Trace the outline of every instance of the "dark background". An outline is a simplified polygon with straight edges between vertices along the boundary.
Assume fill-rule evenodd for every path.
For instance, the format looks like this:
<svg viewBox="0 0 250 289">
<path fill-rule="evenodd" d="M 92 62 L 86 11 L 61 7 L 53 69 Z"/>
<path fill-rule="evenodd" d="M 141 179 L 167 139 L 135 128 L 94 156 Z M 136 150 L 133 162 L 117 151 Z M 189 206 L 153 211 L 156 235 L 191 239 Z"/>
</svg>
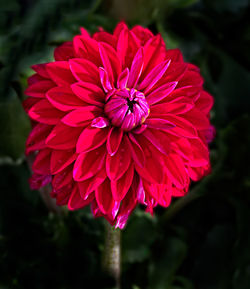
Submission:
<svg viewBox="0 0 250 289">
<path fill-rule="evenodd" d="M 250 167 L 250 47 L 249 0 L 131 0 L 127 1 L 75 0 L 8 0 L 0 2 L 0 197 L 0 289 L 46 289 L 112 288 L 112 281 L 101 270 L 101 258 L 103 250 L 104 228 L 102 219 L 94 220 L 88 208 L 77 212 L 65 212 L 60 217 L 48 212 L 38 192 L 29 190 L 28 181 L 30 173 L 24 157 L 24 145 L 30 126 L 21 104 L 27 77 L 32 73 L 30 64 L 52 61 L 53 50 L 57 45 L 72 38 L 82 26 L 93 32 L 100 26 L 109 31 L 113 29 L 120 18 L 126 19 L 130 27 L 136 24 L 147 26 L 155 33 L 161 32 L 168 48 L 180 47 L 186 60 L 199 66 L 204 77 L 206 89 L 215 97 L 215 103 L 211 116 L 217 131 L 216 138 L 211 145 L 212 174 L 200 182 L 192 185 L 189 196 L 174 201 L 169 209 L 157 208 L 153 218 L 138 208 L 130 219 L 122 237 L 123 256 L 122 289 L 250 289 L 250 208 Z"/>
</svg>

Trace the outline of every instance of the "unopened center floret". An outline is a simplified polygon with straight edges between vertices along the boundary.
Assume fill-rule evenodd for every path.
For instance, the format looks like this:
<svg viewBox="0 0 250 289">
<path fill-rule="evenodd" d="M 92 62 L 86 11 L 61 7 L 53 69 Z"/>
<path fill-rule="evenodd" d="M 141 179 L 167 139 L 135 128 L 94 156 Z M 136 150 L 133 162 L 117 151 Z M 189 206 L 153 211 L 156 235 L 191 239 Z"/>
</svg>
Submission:
<svg viewBox="0 0 250 289">
<path fill-rule="evenodd" d="M 121 127 L 124 131 L 129 131 L 134 128 L 141 124 L 145 121 L 149 114 L 149 106 L 147 102 L 143 93 L 134 89 L 117 89 L 108 99 L 105 105 L 104 110 L 107 116 L 110 120 L 113 126 Z"/>
</svg>

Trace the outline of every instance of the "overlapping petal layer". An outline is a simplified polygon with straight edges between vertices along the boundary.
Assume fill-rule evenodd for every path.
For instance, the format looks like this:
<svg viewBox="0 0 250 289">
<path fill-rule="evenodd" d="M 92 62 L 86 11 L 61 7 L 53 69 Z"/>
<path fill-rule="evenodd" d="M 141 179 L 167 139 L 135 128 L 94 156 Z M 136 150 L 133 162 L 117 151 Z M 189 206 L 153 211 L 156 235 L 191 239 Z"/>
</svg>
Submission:
<svg viewBox="0 0 250 289">
<path fill-rule="evenodd" d="M 33 167 L 34 172 L 30 182 L 32 187 L 36 189 L 51 182 L 52 188 L 51 196 L 57 199 L 57 205 L 67 205 L 70 210 L 79 209 L 90 204 L 95 217 L 103 216 L 113 225 L 120 228 L 124 227 L 130 214 L 138 204 L 143 204 L 150 213 L 157 204 L 165 207 L 169 206 L 172 197 L 184 196 L 188 191 L 190 180 L 196 181 L 210 172 L 210 167 L 208 143 L 212 140 L 214 133 L 209 114 L 213 104 L 213 97 L 203 90 L 203 80 L 197 67 L 184 62 L 181 52 L 177 49 L 167 50 L 161 36 L 152 34 L 149 30 L 137 25 L 131 30 L 122 22 L 117 25 L 113 34 L 102 31 L 95 33 L 92 38 L 85 29 L 81 29 L 81 35 L 75 36 L 72 42 L 67 42 L 55 49 L 55 61 L 50 63 L 34 65 L 33 69 L 36 73 L 29 78 L 26 93 L 28 97 L 24 102 L 24 107 L 32 121 L 33 127 L 26 144 L 26 153 L 37 152 Z"/>
</svg>

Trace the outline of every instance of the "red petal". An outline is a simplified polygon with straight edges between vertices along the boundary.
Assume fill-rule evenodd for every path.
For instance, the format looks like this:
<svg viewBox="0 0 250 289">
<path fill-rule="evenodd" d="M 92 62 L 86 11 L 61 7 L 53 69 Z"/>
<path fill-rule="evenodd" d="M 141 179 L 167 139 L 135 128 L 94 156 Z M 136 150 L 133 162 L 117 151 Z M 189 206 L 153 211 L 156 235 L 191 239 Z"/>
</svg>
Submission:
<svg viewBox="0 0 250 289">
<path fill-rule="evenodd" d="M 75 160 L 77 156 L 75 152 L 75 150 L 53 150 L 51 154 L 51 158 L 50 165 L 51 174 L 56 174 L 64 169 L 68 166 Z"/>
<path fill-rule="evenodd" d="M 149 74 L 147 74 L 147 75 L 139 85 L 138 88 L 138 90 L 144 90 L 144 94 L 148 94 L 147 93 L 161 78 L 164 74 L 165 72 L 168 68 L 170 64 L 171 60 L 167 60 L 159 64 L 151 70 Z M 173 88 L 171 91 L 174 89 L 175 88 Z"/>
<path fill-rule="evenodd" d="M 121 142 L 123 135 L 123 130 L 119 128 L 113 127 L 112 127 L 109 132 L 107 140 L 107 150 L 110 155 L 113 156 L 117 151 Z"/>
<path fill-rule="evenodd" d="M 150 116 L 154 118 L 159 117 L 162 115 L 169 114 L 173 114 L 175 115 L 182 114 L 190 110 L 194 107 L 194 104 L 192 100 L 186 97 L 179 97 L 169 102 L 165 102 L 158 104 L 154 105 L 151 107 L 150 108 Z"/>
<path fill-rule="evenodd" d="M 110 82 L 111 82 L 112 85 L 117 78 L 121 71 L 121 68 L 119 60 L 116 52 L 114 48 L 113 50 L 113 47 L 105 43 L 99 43 L 99 50 L 100 54 L 104 69 L 107 71 Z"/>
<path fill-rule="evenodd" d="M 85 35 L 80 35 L 82 36 L 75 36 L 73 40 L 73 44 L 76 56 L 80 58 L 86 59 L 94 63 L 98 68 L 101 64 L 101 62 L 98 47 L 98 42 L 90 37 Z"/>
<path fill-rule="evenodd" d="M 41 100 L 40 98 L 30 97 L 26 98 L 22 103 L 22 105 L 26 113 L 28 114 L 29 110 L 38 102 Z"/>
<path fill-rule="evenodd" d="M 143 150 L 144 154 L 146 158 L 145 166 L 142 168 L 136 165 L 136 169 L 139 175 L 143 178 L 153 183 L 161 183 L 163 182 L 164 172 L 164 159 L 162 154 L 155 148 L 151 144 L 146 138 L 140 135 L 139 134 L 136 138 L 140 144 Z"/>
<path fill-rule="evenodd" d="M 176 154 L 170 153 L 172 154 L 169 154 L 165 161 L 166 161 L 166 168 L 167 174 L 168 176 L 176 187 L 181 189 L 187 186 L 188 182 L 188 177 L 182 160 L 181 157 Z"/>
<path fill-rule="evenodd" d="M 85 59 L 77 58 L 69 60 L 69 66 L 72 73 L 77 80 L 80 81 L 94 83 L 92 84 L 98 85 L 100 84 L 99 73 L 98 68 L 91 62 Z"/>
<path fill-rule="evenodd" d="M 128 83 L 128 87 L 131 88 L 135 87 L 136 86 L 141 74 L 143 66 L 143 48 L 140 48 L 136 54 L 133 60 L 130 71 L 129 76 Z"/>
<path fill-rule="evenodd" d="M 165 130 L 169 130 L 174 128 L 175 126 L 175 124 L 167 120 L 159 118 L 148 118 L 145 122 L 146 125 L 151 128 Z"/>
<path fill-rule="evenodd" d="M 32 65 L 31 67 L 36 73 L 37 71 L 37 74 L 43 77 L 44 78 L 45 78 L 49 79 L 50 77 L 46 69 L 46 63 L 44 63 L 40 64 Z"/>
<path fill-rule="evenodd" d="M 183 62 L 183 57 L 181 52 L 180 49 L 167 49 L 166 53 L 166 57 L 167 59 L 171 59 L 172 62 Z"/>
<path fill-rule="evenodd" d="M 79 136 L 82 131 L 82 128 L 74 128 L 67 126 L 60 122 L 54 127 L 54 128 L 49 135 L 46 140 L 46 142 L 47 146 L 55 149 L 64 150 L 71 149 L 75 147 Z"/>
<path fill-rule="evenodd" d="M 73 47 L 73 43 L 70 41 L 68 41 L 59 46 L 55 48 L 54 55 L 55 60 L 57 61 L 61 61 L 68 60 L 75 57 Z"/>
<path fill-rule="evenodd" d="M 45 175 L 49 175 L 51 174 L 50 170 L 50 166 L 51 150 L 49 149 L 44 149 L 40 151 L 39 152 L 36 156 L 35 160 L 32 166 L 32 171 L 33 171 L 38 174 Z"/>
<path fill-rule="evenodd" d="M 24 92 L 25 94 L 29 96 L 41 98 L 45 98 L 45 95 L 48 90 L 55 86 L 55 85 L 52 81 L 48 80 L 43 80 L 34 83 L 30 85 L 29 86 Z"/>
<path fill-rule="evenodd" d="M 54 125 L 57 124 L 64 115 L 64 113 L 60 111 L 55 108 L 49 103 L 47 99 L 43 99 L 34 105 L 33 106 L 29 111 L 28 114 L 30 117 L 31 118 L 39 122 L 50 125 Z"/>
<path fill-rule="evenodd" d="M 28 154 L 33 151 L 40 150 L 46 147 L 45 142 L 45 141 L 50 132 L 51 132 L 52 126 L 50 126 L 43 124 L 38 123 L 32 130 L 27 139 L 26 144 L 26 152 L 24 153 Z"/>
<path fill-rule="evenodd" d="M 210 125 L 210 123 L 206 115 L 197 109 L 195 108 L 185 113 L 183 116 L 184 117 L 190 122 L 199 130 L 208 129 Z"/>
<path fill-rule="evenodd" d="M 186 71 L 184 75 L 180 80 L 178 86 L 179 87 L 183 87 L 191 85 L 194 86 L 202 86 L 204 81 L 202 77 L 199 72 L 193 71 Z"/>
<path fill-rule="evenodd" d="M 48 63 L 46 65 L 46 68 L 50 76 L 55 83 L 60 86 L 63 85 L 69 85 L 75 82 L 76 81 L 71 72 L 70 69 L 68 61 L 58 61 L 54 62 Z"/>
<path fill-rule="evenodd" d="M 138 202 L 137 201 L 137 194 L 138 182 L 136 178 L 134 178 L 133 181 L 132 185 L 129 190 L 122 202 L 118 215 L 117 215 L 115 228 L 119 228 L 122 229 L 124 228 L 129 217 Z"/>
<path fill-rule="evenodd" d="M 127 171 L 124 174 L 121 178 L 116 181 L 112 181 L 111 179 L 111 189 L 114 200 L 118 202 L 121 202 L 129 190 L 133 180 L 134 172 L 134 166 L 131 164 Z"/>
<path fill-rule="evenodd" d="M 85 103 L 80 99 L 73 94 L 72 90 L 68 87 L 55 87 L 51 89 L 46 93 L 47 98 L 53 106 L 62 111 L 68 111 L 80 107 L 78 106 L 83 106 Z"/>
<path fill-rule="evenodd" d="M 153 34 L 150 30 L 139 25 L 137 25 L 133 27 L 131 31 L 134 33 L 141 42 L 141 45 L 144 45 L 148 40 L 154 36 Z"/>
<path fill-rule="evenodd" d="M 84 107 L 76 109 L 68 113 L 62 120 L 63 123 L 69 126 L 76 127 L 82 127 L 90 124 L 90 123 L 96 116 L 100 114 L 101 111 L 100 108 L 99 108 L 95 106 L 84 106 Z"/>
<path fill-rule="evenodd" d="M 114 48 L 115 50 L 116 46 L 116 44 L 117 40 L 116 37 L 111 34 L 104 31 L 100 31 L 102 32 L 97 32 L 93 34 L 93 39 L 97 40 L 99 42 L 104 42 L 108 44 Z"/>
<path fill-rule="evenodd" d="M 158 88 L 154 90 L 146 97 L 148 104 L 152 105 L 156 103 L 161 101 L 171 94 L 174 90 L 178 82 L 172 82 L 168 83 L 164 84 L 166 85 L 161 86 Z"/>
<path fill-rule="evenodd" d="M 166 155 L 170 152 L 170 144 L 169 146 L 170 141 L 169 137 L 164 132 L 148 128 L 143 132 L 143 136 L 147 138 L 150 142 L 153 145 L 162 153 Z"/>
<path fill-rule="evenodd" d="M 163 62 L 167 59 L 165 55 L 166 55 L 166 49 L 162 37 L 158 34 L 159 35 L 155 36 L 148 40 L 144 47 L 144 66 L 142 75 L 142 79 L 146 77 L 152 69 L 158 65 L 158 64 Z"/>
<path fill-rule="evenodd" d="M 87 200 L 83 200 L 81 197 L 77 184 L 76 183 L 69 199 L 68 204 L 68 209 L 71 210 L 76 210 L 84 207 L 91 203 L 94 197 L 94 195 L 90 196 L 89 197 Z"/>
<path fill-rule="evenodd" d="M 141 147 L 133 135 L 133 134 L 130 133 L 129 136 L 129 140 L 128 138 L 125 134 L 124 139 L 124 141 L 126 141 L 131 153 L 131 155 L 136 164 L 141 167 L 144 167 L 145 163 L 145 156 L 143 151 Z"/>
<path fill-rule="evenodd" d="M 75 162 L 73 172 L 73 176 L 76 181 L 83 181 L 94 176 L 104 165 L 104 162 L 106 154 L 106 150 L 105 146 L 101 146 L 103 147 L 100 147 L 95 150 L 89 151 L 91 152 L 82 153 L 78 156 Z"/>
<path fill-rule="evenodd" d="M 119 76 L 117 82 L 117 87 L 121 89 L 123 89 L 127 87 L 127 84 L 129 76 L 129 70 L 127 67 Z"/>
<path fill-rule="evenodd" d="M 95 85 L 90 83 L 79 82 L 74 84 L 71 87 L 74 93 L 81 99 L 86 103 L 96 105 L 102 107 L 105 99 L 105 97 L 104 93 L 101 88 Z"/>
<path fill-rule="evenodd" d="M 128 148 L 127 143 L 123 142 L 120 145 L 118 150 L 115 155 L 111 156 L 108 153 L 106 160 L 106 169 L 108 177 L 112 180 L 116 180 L 122 177 L 123 175 L 127 170 L 130 164 L 131 160 L 131 156 L 129 152 L 128 153 Z"/>
<path fill-rule="evenodd" d="M 67 167 L 62 171 L 53 176 L 52 185 L 54 194 L 55 192 L 61 188 L 66 187 L 71 188 L 73 182 L 72 169 L 72 165 Z M 71 191 L 70 189 L 70 191 L 69 194 Z"/>
<path fill-rule="evenodd" d="M 176 126 L 172 129 L 165 131 L 171 134 L 177 135 L 182 137 L 193 138 L 197 138 L 197 131 L 196 129 L 190 122 L 183 118 L 178 116 L 175 116 L 171 114 L 172 115 L 164 116 L 164 118 L 165 118 Z"/>
<path fill-rule="evenodd" d="M 119 207 L 117 206 L 118 202 L 115 202 L 112 196 L 110 185 L 110 180 L 109 182 L 108 178 L 96 189 L 95 193 L 95 197 L 98 205 L 100 209 L 103 214 L 108 214 L 112 213 L 113 218 L 115 217 L 118 211 Z"/>
<path fill-rule="evenodd" d="M 201 110 L 203 113 L 208 114 L 210 111 L 213 105 L 214 101 L 212 96 L 208 93 L 204 91 L 202 91 L 200 96 L 195 104 L 197 109 Z"/>
<path fill-rule="evenodd" d="M 100 146 L 106 141 L 109 129 L 108 128 L 104 128 L 100 129 L 98 128 L 88 127 L 86 128 L 85 128 L 79 137 L 76 148 L 78 153 L 90 151 Z"/>
<path fill-rule="evenodd" d="M 89 196 L 89 194 L 95 191 L 99 185 L 101 185 L 103 182 L 107 177 L 106 170 L 103 168 L 94 176 L 82 182 L 78 182 L 78 184 L 80 192 L 82 198 L 85 199 Z"/>
</svg>

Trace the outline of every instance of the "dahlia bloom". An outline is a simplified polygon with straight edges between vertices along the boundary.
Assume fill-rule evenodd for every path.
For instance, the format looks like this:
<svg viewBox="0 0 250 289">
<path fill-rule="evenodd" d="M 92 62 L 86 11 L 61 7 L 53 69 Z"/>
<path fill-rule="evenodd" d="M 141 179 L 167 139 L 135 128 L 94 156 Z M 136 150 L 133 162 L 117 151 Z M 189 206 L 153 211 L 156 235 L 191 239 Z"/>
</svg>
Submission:
<svg viewBox="0 0 250 289">
<path fill-rule="evenodd" d="M 208 143 L 212 140 L 214 130 L 210 123 L 209 113 L 213 104 L 213 97 L 203 90 L 203 80 L 196 66 L 184 62 L 181 52 L 177 49 L 166 49 L 163 39 L 160 35 L 154 35 L 147 29 L 137 26 L 129 30 L 125 23 L 119 23 L 112 34 L 101 30 L 90 36 L 86 30 L 81 29 L 81 35 L 75 36 L 72 42 L 66 42 L 54 50 L 54 62 L 36 65 L 32 67 L 36 73 L 28 79 L 28 87 L 24 93 L 29 96 L 23 103 L 25 109 L 32 121 L 32 130 L 26 142 L 26 154 L 37 153 L 32 168 L 33 174 L 30 180 L 31 188 L 36 189 L 51 182 L 52 189 L 51 196 L 56 199 L 58 205 L 67 205 L 70 210 L 80 209 L 90 204 L 94 217 L 103 216 L 113 225 L 120 228 L 124 227 L 129 216 L 137 204 L 143 204 L 148 212 L 152 213 L 155 205 L 169 206 L 172 197 L 183 197 L 188 191 L 190 180 L 196 181 L 210 172 Z"/>
</svg>

